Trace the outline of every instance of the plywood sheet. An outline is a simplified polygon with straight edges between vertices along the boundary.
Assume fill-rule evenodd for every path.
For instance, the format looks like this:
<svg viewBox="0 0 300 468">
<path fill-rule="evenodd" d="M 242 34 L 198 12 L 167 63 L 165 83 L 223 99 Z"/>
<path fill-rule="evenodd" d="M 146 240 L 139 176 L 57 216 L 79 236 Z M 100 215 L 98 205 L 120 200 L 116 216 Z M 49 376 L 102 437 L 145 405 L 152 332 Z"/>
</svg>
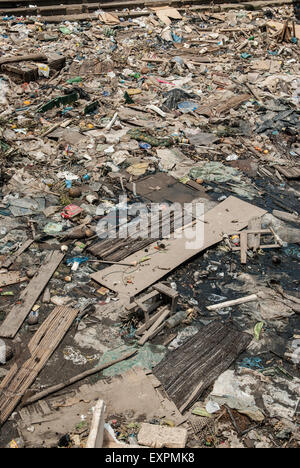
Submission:
<svg viewBox="0 0 300 468">
<path fill-rule="evenodd" d="M 239 231 L 248 226 L 249 220 L 254 217 L 263 216 L 266 211 L 239 199 L 231 196 L 214 208 L 206 213 L 203 218 L 197 221 L 195 226 L 186 227 L 183 231 L 185 235 L 180 238 L 172 238 L 166 241 L 167 248 L 158 252 L 156 248 L 156 243 L 149 245 L 147 255 L 151 259 L 134 268 L 123 267 L 119 265 L 115 265 L 91 275 L 92 279 L 110 289 L 123 295 L 134 296 L 158 281 L 167 274 L 180 265 L 197 254 L 222 240 L 224 232 L 228 234 Z M 139 262 L 145 255 L 145 251 L 140 251 L 126 258 L 126 263 Z M 197 237 L 202 236 L 198 243 L 194 242 L 196 232 L 198 233 Z M 187 241 L 189 237 L 193 241 Z"/>
<path fill-rule="evenodd" d="M 121 376 L 117 376 L 109 379 L 101 380 L 92 385 L 83 385 L 77 390 L 73 390 L 66 394 L 48 399 L 45 407 L 41 407 L 43 400 L 20 410 L 19 414 L 21 419 L 18 423 L 18 427 L 25 441 L 26 447 L 55 446 L 62 435 L 74 431 L 76 425 L 82 422 L 81 415 L 85 415 L 89 424 L 92 414 L 91 410 L 101 396 L 107 408 L 106 414 L 107 420 L 113 415 L 133 413 L 132 420 L 138 421 L 164 417 L 179 425 L 184 419 L 177 409 L 174 403 L 161 394 L 160 388 L 155 388 L 161 384 L 156 380 L 152 374 L 148 375 L 140 368 L 133 368 Z M 34 425 L 34 432 L 28 432 L 27 427 Z"/>
<path fill-rule="evenodd" d="M 65 307 L 56 307 L 46 319 L 32 338 L 28 345 L 29 358 L 24 361 L 27 352 L 23 353 L 18 360 L 14 363 L 9 372 L 0 384 L 0 426 L 4 423 L 13 411 L 27 390 L 34 381 L 41 370 L 44 366 L 63 338 L 78 314 L 78 310 Z"/>
</svg>

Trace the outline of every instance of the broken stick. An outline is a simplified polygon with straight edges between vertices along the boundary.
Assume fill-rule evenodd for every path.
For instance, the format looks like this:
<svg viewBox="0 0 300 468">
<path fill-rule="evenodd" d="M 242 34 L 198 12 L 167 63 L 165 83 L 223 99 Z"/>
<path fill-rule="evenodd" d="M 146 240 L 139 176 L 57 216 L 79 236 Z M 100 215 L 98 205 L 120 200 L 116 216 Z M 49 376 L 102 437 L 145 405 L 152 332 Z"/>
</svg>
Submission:
<svg viewBox="0 0 300 468">
<path fill-rule="evenodd" d="M 242 298 L 234 300 L 224 302 L 212 305 L 207 307 L 208 310 L 215 310 L 223 308 L 228 307 L 235 305 L 243 304 L 249 302 L 258 300 L 258 296 L 255 294 L 247 296 L 246 296 Z"/>
<path fill-rule="evenodd" d="M 109 362 L 105 364 L 99 365 L 94 368 L 88 370 L 71 378 L 65 382 L 58 384 L 48 388 L 41 392 L 28 398 L 27 399 L 25 394 L 22 403 L 22 407 L 26 406 L 35 402 L 49 395 L 65 388 L 89 376 L 99 372 L 111 366 L 129 358 L 133 356 L 137 353 L 137 350 L 133 350 L 124 355 L 117 359 Z"/>
</svg>

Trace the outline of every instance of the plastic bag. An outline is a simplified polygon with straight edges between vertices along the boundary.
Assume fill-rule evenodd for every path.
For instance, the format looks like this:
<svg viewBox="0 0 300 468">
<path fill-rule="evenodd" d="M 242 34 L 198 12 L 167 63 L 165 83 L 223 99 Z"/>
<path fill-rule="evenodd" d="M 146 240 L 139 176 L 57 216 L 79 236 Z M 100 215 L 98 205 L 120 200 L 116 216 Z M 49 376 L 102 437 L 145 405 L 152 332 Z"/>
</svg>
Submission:
<svg viewBox="0 0 300 468">
<path fill-rule="evenodd" d="M 39 76 L 42 76 L 48 78 L 50 73 L 50 69 L 48 65 L 40 63 L 36 65 L 38 65 L 38 70 Z"/>
<path fill-rule="evenodd" d="M 164 106 L 170 110 L 172 110 L 177 109 L 179 101 L 180 102 L 189 99 L 198 97 L 194 94 L 190 94 L 181 89 L 177 88 L 176 88 L 164 94 L 166 95 L 163 96 L 167 99 L 163 102 Z"/>
</svg>

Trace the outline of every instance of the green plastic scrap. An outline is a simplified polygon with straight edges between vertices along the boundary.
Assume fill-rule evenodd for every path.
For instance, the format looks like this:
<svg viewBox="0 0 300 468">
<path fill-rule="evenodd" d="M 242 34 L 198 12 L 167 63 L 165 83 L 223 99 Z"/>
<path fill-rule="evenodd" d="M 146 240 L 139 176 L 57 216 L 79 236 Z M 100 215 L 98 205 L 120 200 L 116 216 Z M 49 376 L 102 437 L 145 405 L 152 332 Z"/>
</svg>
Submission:
<svg viewBox="0 0 300 468">
<path fill-rule="evenodd" d="M 266 376 L 273 376 L 277 375 L 281 376 L 283 375 L 290 381 L 294 379 L 294 377 L 287 371 L 281 366 L 277 365 L 274 365 L 274 366 L 264 370 L 262 373 Z"/>
<path fill-rule="evenodd" d="M 151 145 L 152 146 L 165 146 L 165 147 L 169 146 L 173 143 L 173 139 L 169 137 L 167 138 L 163 138 L 159 139 L 148 134 L 140 130 L 132 129 L 130 130 L 129 130 L 127 134 L 133 139 L 137 139 L 136 140 L 145 142 Z"/>
<path fill-rule="evenodd" d="M 63 26 L 61 27 L 60 28 L 60 32 L 62 32 L 62 33 L 67 35 L 70 34 L 71 34 L 71 30 L 68 28 Z"/>
<path fill-rule="evenodd" d="M 243 53 L 239 56 L 244 59 L 247 59 L 252 57 L 252 55 L 246 52 Z"/>
<path fill-rule="evenodd" d="M 241 173 L 237 169 L 230 167 L 226 166 L 219 162 L 209 162 L 204 164 L 204 165 L 200 167 L 196 167 L 190 170 L 189 175 L 192 179 L 200 178 L 206 181 L 211 182 L 226 183 L 224 182 L 232 181 L 241 182 Z"/>
<path fill-rule="evenodd" d="M 67 80 L 68 85 L 69 84 L 82 82 L 83 81 L 82 77 L 78 76 L 77 77 L 71 78 Z"/>
<path fill-rule="evenodd" d="M 196 407 L 192 410 L 192 414 L 204 417 L 212 418 L 212 415 L 206 411 L 206 409 L 200 407 Z"/>
<path fill-rule="evenodd" d="M 55 98 L 38 108 L 37 112 L 39 113 L 43 113 L 53 109 L 55 107 L 59 108 L 61 105 L 64 106 L 68 105 L 78 100 L 78 95 L 75 91 L 74 93 L 69 94 Z"/>
<path fill-rule="evenodd" d="M 4 142 L 0 140 L 0 152 L 3 152 L 4 153 L 8 151 L 11 147 Z"/>
<path fill-rule="evenodd" d="M 157 365 L 161 361 L 165 355 L 167 350 L 164 346 L 158 345 L 154 345 L 147 343 L 142 347 L 137 348 L 137 353 L 133 357 L 113 365 L 103 371 L 102 374 L 104 377 L 108 377 L 122 374 L 134 367 L 139 367 L 143 369 L 151 369 Z M 123 345 L 107 352 L 103 355 L 99 363 L 100 364 L 105 364 L 113 360 L 117 359 L 126 353 L 136 348 L 132 346 Z"/>
<path fill-rule="evenodd" d="M 259 341 L 261 331 L 264 325 L 264 322 L 259 322 L 255 325 L 254 330 L 254 335 L 256 340 Z"/>
<path fill-rule="evenodd" d="M 134 102 L 134 101 L 130 96 L 127 91 L 124 94 L 125 103 L 128 104 L 133 104 Z"/>
</svg>

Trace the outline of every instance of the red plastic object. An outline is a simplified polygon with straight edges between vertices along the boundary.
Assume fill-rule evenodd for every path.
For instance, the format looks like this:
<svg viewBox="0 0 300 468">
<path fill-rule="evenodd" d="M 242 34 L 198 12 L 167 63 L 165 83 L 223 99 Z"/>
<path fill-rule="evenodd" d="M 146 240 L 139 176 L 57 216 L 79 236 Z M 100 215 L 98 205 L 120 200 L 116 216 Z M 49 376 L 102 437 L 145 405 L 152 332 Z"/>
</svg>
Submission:
<svg viewBox="0 0 300 468">
<path fill-rule="evenodd" d="M 74 218 L 76 216 L 80 214 L 83 210 L 83 209 L 76 205 L 72 204 L 67 206 L 66 206 L 61 214 L 63 218 L 68 219 Z"/>
</svg>

